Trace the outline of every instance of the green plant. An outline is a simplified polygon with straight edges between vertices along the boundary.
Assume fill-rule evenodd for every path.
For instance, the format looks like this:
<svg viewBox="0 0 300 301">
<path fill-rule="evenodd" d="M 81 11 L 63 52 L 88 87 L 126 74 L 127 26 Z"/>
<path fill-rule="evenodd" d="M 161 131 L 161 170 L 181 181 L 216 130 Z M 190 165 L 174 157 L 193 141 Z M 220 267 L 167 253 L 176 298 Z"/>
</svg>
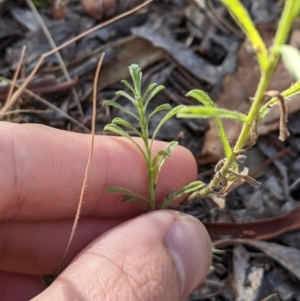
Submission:
<svg viewBox="0 0 300 301">
<path fill-rule="evenodd" d="M 261 75 L 257 89 L 251 106 L 247 115 L 232 111 L 225 110 L 217 108 L 212 100 L 203 91 L 197 90 L 190 91 L 187 95 L 192 97 L 199 101 L 203 106 L 192 106 L 183 108 L 177 113 L 177 117 L 182 118 L 214 118 L 217 124 L 220 138 L 224 149 L 225 159 L 220 160 L 216 167 L 215 174 L 210 183 L 200 189 L 195 195 L 203 196 L 212 193 L 218 194 L 224 196 L 233 189 L 246 182 L 254 186 L 259 186 L 259 183 L 247 175 L 248 171 L 246 167 L 240 166 L 246 158 L 244 154 L 246 150 L 255 144 L 257 136 L 256 131 L 257 125 L 264 117 L 272 106 L 279 104 L 281 109 L 280 124 L 280 132 L 279 139 L 285 140 L 289 134 L 286 125 L 287 120 L 286 115 L 285 100 L 294 95 L 300 92 L 299 70 L 300 66 L 299 53 L 290 46 L 283 44 L 285 43 L 295 18 L 299 15 L 300 9 L 300 1 L 296 0 L 286 0 L 272 47 L 268 50 L 246 10 L 239 0 L 221 0 L 242 29 L 256 54 L 258 63 L 261 71 Z M 267 91 L 272 75 L 280 57 L 281 53 L 288 70 L 299 80 L 295 84 L 284 92 L 274 91 Z M 227 137 L 222 123 L 221 118 L 230 118 L 242 123 L 242 129 L 235 144 L 232 148 Z M 273 97 L 265 105 L 264 102 L 267 95 Z M 247 148 L 244 147 L 249 140 Z"/>
<path fill-rule="evenodd" d="M 192 90 L 186 95 L 194 98 L 202 104 L 202 106 L 178 106 L 172 109 L 170 105 L 166 104 L 160 105 L 147 116 L 146 112 L 149 102 L 164 87 L 151 84 L 145 92 L 141 95 L 141 72 L 137 64 L 129 67 L 134 86 L 130 85 L 127 81 L 122 81 L 131 92 L 133 97 L 123 91 L 116 92 L 131 101 L 138 113 L 133 113 L 115 102 L 107 100 L 103 103 L 122 110 L 139 121 L 140 129 L 134 127 L 124 119 L 116 118 L 105 128 L 129 139 L 134 143 L 144 157 L 148 169 L 149 189 L 149 198 L 146 198 L 124 188 L 114 186 L 107 189 L 109 193 L 114 192 L 124 194 L 123 200 L 137 203 L 145 207 L 149 204 L 150 209 L 155 209 L 155 189 L 159 173 L 165 160 L 171 153 L 172 149 L 176 146 L 177 142 L 171 142 L 164 151 L 160 151 L 152 160 L 151 153 L 153 141 L 162 125 L 169 119 L 175 115 L 180 118 L 214 118 L 223 147 L 225 158 L 219 161 L 215 169 L 215 173 L 212 179 L 207 185 L 200 181 L 193 182 L 176 193 L 170 193 L 159 208 L 166 208 L 176 199 L 184 194 L 191 194 L 190 199 L 197 195 L 201 197 L 211 193 L 224 196 L 237 187 L 246 182 L 251 185 L 258 187 L 259 183 L 248 175 L 248 170 L 243 164 L 246 157 L 244 152 L 255 144 L 257 137 L 257 125 L 264 117 L 272 106 L 279 104 L 281 109 L 280 126 L 280 132 L 279 139 L 284 140 L 288 135 L 285 105 L 285 100 L 300 92 L 299 67 L 295 67 L 295 61 L 300 64 L 300 55 L 296 50 L 284 44 L 287 38 L 293 23 L 300 11 L 300 0 L 286 0 L 272 47 L 268 50 L 246 10 L 239 0 L 221 0 L 242 29 L 256 54 L 261 73 L 261 77 L 248 114 L 218 108 L 206 93 L 200 90 Z M 294 85 L 285 91 L 266 91 L 281 54 L 288 69 L 298 80 Z M 223 118 L 233 119 L 242 123 L 242 128 L 236 143 L 232 148 L 222 123 Z M 148 126 L 150 118 L 160 110 L 167 110 L 168 112 L 158 125 L 150 141 L 148 139 Z M 140 147 L 138 143 L 123 130 L 121 126 L 132 131 L 143 140 L 144 148 Z M 273 97 L 264 105 L 265 96 Z"/>
<path fill-rule="evenodd" d="M 130 140 L 135 145 L 142 155 L 145 161 L 147 167 L 149 188 L 148 189 L 148 198 L 147 198 L 125 188 L 114 186 L 110 187 L 105 191 L 108 193 L 120 193 L 124 195 L 121 200 L 123 201 L 136 203 L 147 209 L 153 210 L 156 209 L 155 198 L 155 190 L 157 183 L 159 174 L 166 158 L 170 156 L 173 149 L 178 143 L 174 141 L 170 142 L 165 149 L 160 151 L 152 158 L 152 149 L 153 143 L 160 129 L 168 120 L 179 112 L 185 106 L 181 105 L 173 108 L 168 104 L 163 104 L 155 108 L 151 113 L 147 114 L 147 110 L 149 103 L 164 87 L 153 83 L 142 93 L 141 83 L 142 77 L 141 69 L 135 63 L 128 68 L 133 82 L 133 87 L 128 81 L 124 80 L 121 82 L 130 90 L 132 96 L 124 91 L 118 91 L 116 94 L 124 97 L 132 103 L 137 112 L 132 112 L 119 104 L 110 100 L 105 100 L 103 104 L 114 107 L 121 110 L 132 117 L 137 120 L 139 124 L 139 128 L 137 128 L 122 118 L 114 118 L 110 124 L 106 125 L 104 129 L 113 132 Z M 161 209 L 168 207 L 173 201 L 184 195 L 198 190 L 205 184 L 200 181 L 194 181 L 179 191 L 174 193 L 170 191 L 163 202 L 159 207 Z M 167 113 L 158 124 L 153 134 L 151 139 L 149 139 L 149 123 L 152 117 L 160 111 L 167 111 Z M 142 139 L 144 146 L 140 146 L 137 141 L 128 134 L 123 128 L 127 129 L 133 132 Z"/>
</svg>

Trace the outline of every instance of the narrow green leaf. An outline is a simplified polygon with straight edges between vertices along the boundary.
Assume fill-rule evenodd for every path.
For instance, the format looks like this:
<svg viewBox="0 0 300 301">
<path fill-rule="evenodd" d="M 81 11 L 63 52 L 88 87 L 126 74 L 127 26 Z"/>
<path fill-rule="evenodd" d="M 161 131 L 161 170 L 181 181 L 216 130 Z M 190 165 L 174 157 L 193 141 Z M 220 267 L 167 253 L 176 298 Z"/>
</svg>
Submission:
<svg viewBox="0 0 300 301">
<path fill-rule="evenodd" d="M 196 89 L 188 92 L 186 96 L 195 98 L 197 100 L 202 104 L 205 106 L 211 107 L 215 107 L 215 104 L 207 94 L 203 91 Z"/>
<path fill-rule="evenodd" d="M 172 150 L 178 145 L 178 143 L 177 141 L 173 141 L 169 143 L 165 149 L 158 152 L 155 156 L 152 162 L 153 162 L 154 170 L 154 183 L 157 184 L 158 177 L 162 167 L 167 157 L 170 157 L 171 155 Z"/>
<path fill-rule="evenodd" d="M 147 119 L 149 121 L 152 117 L 153 116 L 157 113 L 161 111 L 165 110 L 169 111 L 173 109 L 172 108 L 170 104 L 163 104 L 161 105 L 160 105 L 153 110 L 149 115 Z"/>
<path fill-rule="evenodd" d="M 136 193 L 128 189 L 122 187 L 116 186 L 111 186 L 106 189 L 106 193 L 118 193 L 123 194 L 129 196 L 135 197 L 143 200 L 148 201 L 148 199 L 147 198 Z"/>
<path fill-rule="evenodd" d="M 184 194 L 188 194 L 193 192 L 202 188 L 206 185 L 204 182 L 200 181 L 195 181 L 187 185 L 175 194 L 179 197 L 183 195 Z"/>
<path fill-rule="evenodd" d="M 117 186 L 111 186 L 107 188 L 105 192 L 106 194 L 113 193 L 117 193 L 122 194 L 124 195 L 122 199 L 121 199 L 122 201 L 135 203 L 141 206 L 145 209 L 147 210 L 148 209 L 144 203 L 143 204 L 142 200 L 146 202 L 147 203 L 149 203 L 149 200 L 146 198 L 138 194 L 137 194 L 130 190 Z"/>
<path fill-rule="evenodd" d="M 141 132 L 128 122 L 121 118 L 120 118 L 117 117 L 112 120 L 112 124 L 120 125 L 125 127 L 131 130 L 136 133 L 140 138 L 141 136 Z"/>
<path fill-rule="evenodd" d="M 261 37 L 249 15 L 245 8 L 239 0 L 220 0 L 227 8 L 245 33 L 254 50 L 256 53 L 261 70 L 265 70 L 268 68 L 269 62 L 268 52 L 266 47 Z"/>
<path fill-rule="evenodd" d="M 135 94 L 135 90 L 134 89 L 127 80 L 121 80 L 121 83 L 125 85 L 133 94 L 134 96 Z"/>
<path fill-rule="evenodd" d="M 292 76 L 293 76 L 298 80 L 300 80 L 300 51 L 295 48 L 295 47 L 288 45 L 281 45 L 283 46 L 273 47 L 272 49 L 273 51 L 277 51 L 281 53 L 284 64 L 286 68 Z"/>
<path fill-rule="evenodd" d="M 160 85 L 156 87 L 147 98 L 145 101 L 145 107 L 147 107 L 149 103 L 158 93 L 164 89 L 165 89 L 165 87 L 161 85 Z"/>
<path fill-rule="evenodd" d="M 228 139 L 222 122 L 221 119 L 216 117 L 217 118 L 214 118 L 218 128 L 218 132 L 221 140 L 226 158 L 230 157 L 232 153 L 232 149 Z M 215 103 L 214 103 L 208 95 L 204 91 L 198 90 L 192 90 L 186 95 L 194 98 L 197 100 L 202 104 L 207 107 L 216 107 Z"/>
<path fill-rule="evenodd" d="M 157 134 L 160 129 L 167 121 L 178 113 L 181 109 L 185 108 L 185 106 L 183 105 L 179 105 L 175 107 L 164 116 L 158 125 L 153 134 L 151 144 L 151 148 L 154 140 Z"/>
<path fill-rule="evenodd" d="M 125 108 L 121 105 L 113 101 L 109 100 L 105 100 L 103 103 L 103 105 L 111 106 L 116 108 L 122 111 L 131 116 L 137 120 L 139 120 L 138 116 L 129 110 Z"/>
<path fill-rule="evenodd" d="M 156 83 L 151 83 L 153 84 L 150 84 L 144 93 L 142 97 L 143 99 L 147 99 L 146 98 L 148 95 L 157 85 Z"/>
<path fill-rule="evenodd" d="M 135 93 L 137 96 L 141 96 L 141 85 L 142 73 L 140 68 L 137 64 L 133 64 L 129 67 L 129 71 L 131 75 L 134 85 Z"/>
<path fill-rule="evenodd" d="M 136 100 L 127 93 L 124 91 L 117 91 L 115 94 L 119 96 L 122 96 L 126 98 L 133 103 L 136 108 L 136 102 L 137 104 Z"/>
<path fill-rule="evenodd" d="M 205 186 L 207 185 L 203 182 L 201 181 L 195 181 L 187 185 L 180 190 L 176 193 L 170 196 L 160 205 L 160 209 L 163 209 L 167 207 L 174 201 L 184 195 L 189 194 L 198 190 L 199 190 Z"/>
<path fill-rule="evenodd" d="M 258 122 L 261 122 L 262 120 L 267 114 L 272 107 L 279 104 L 279 101 L 277 97 L 274 97 L 270 100 L 260 109 L 259 114 Z M 300 80 L 293 85 L 289 88 L 282 92 L 281 95 L 285 98 L 286 102 L 287 100 L 300 93 Z"/>
<path fill-rule="evenodd" d="M 120 200 L 121 202 L 125 202 L 132 203 L 136 204 L 140 206 L 144 209 L 148 211 L 149 209 L 149 207 L 148 207 L 141 201 L 137 198 L 132 196 L 125 196 L 127 195 L 123 196 Z"/>
<path fill-rule="evenodd" d="M 177 117 L 180 118 L 201 118 L 205 119 L 210 118 L 224 118 L 231 119 L 243 122 L 247 122 L 247 115 L 238 112 L 220 108 L 207 107 L 195 106 L 190 106 L 188 107 L 183 108 L 178 112 Z"/>
<path fill-rule="evenodd" d="M 273 42 L 273 46 L 275 47 L 283 45 L 286 41 L 288 37 L 289 33 L 296 18 L 299 14 L 300 10 L 300 1 L 298 0 L 286 0 L 284 4 L 284 6 L 282 14 L 280 18 L 276 33 Z"/>
<path fill-rule="evenodd" d="M 147 162 L 147 158 L 145 153 L 137 142 L 127 133 L 121 128 L 118 126 L 114 124 L 109 124 L 104 127 L 105 132 L 106 131 L 110 131 L 113 132 L 130 140 L 139 150 L 143 156 L 146 162 Z"/>
</svg>

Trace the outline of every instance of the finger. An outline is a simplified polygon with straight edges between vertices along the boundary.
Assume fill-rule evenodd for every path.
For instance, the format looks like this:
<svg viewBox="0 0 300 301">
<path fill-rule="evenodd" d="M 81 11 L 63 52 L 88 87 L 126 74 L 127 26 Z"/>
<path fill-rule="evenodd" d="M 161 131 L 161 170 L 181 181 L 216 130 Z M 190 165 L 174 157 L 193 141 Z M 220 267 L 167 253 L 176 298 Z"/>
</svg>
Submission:
<svg viewBox="0 0 300 301">
<path fill-rule="evenodd" d="M 84 176 L 91 140 L 90 135 L 86 135 L 58 130 L 39 125 L 24 124 L 20 125 L 0 122 L 0 160 L 1 164 L 0 175 L 0 212 L 2 220 L 34 221 L 55 220 L 73 217 L 76 210 Z M 136 205 L 119 203 L 120 195 L 110 194 L 105 196 L 105 189 L 112 185 L 118 185 L 131 190 L 144 196 L 148 196 L 147 172 L 144 160 L 135 146 L 124 138 L 96 136 L 91 167 L 89 174 L 88 183 L 84 197 L 83 216 L 119 217 L 124 216 L 130 217 L 142 212 Z M 196 178 L 197 169 L 195 161 L 191 153 L 183 147 L 176 147 L 171 157 L 167 159 L 162 171 L 156 191 L 158 200 L 162 200 L 171 189 L 179 189 Z M 154 154 L 164 148 L 166 143 L 157 141 L 154 145 Z"/>
<path fill-rule="evenodd" d="M 200 282 L 204 281 L 211 259 L 211 247 L 208 235 L 202 224 L 193 217 L 170 210 L 163 210 L 149 213 L 128 221 L 116 227 L 98 238 L 79 254 L 67 269 L 60 274 L 53 284 L 38 296 L 34 300 L 122 300 L 141 300 L 148 301 L 181 300 L 189 294 Z"/>
<path fill-rule="evenodd" d="M 29 300 L 37 295 L 43 291 L 46 287 L 41 278 L 36 276 L 29 276 L 27 275 L 4 272 L 0 270 L 0 295 L 2 301 L 25 300 Z"/>
<path fill-rule="evenodd" d="M 33 275 L 44 275 L 57 274 L 70 234 L 73 223 L 73 219 L 51 222 L 0 222 L 0 270 L 11 272 L 28 274 Z M 63 262 L 66 267 L 74 257 L 84 248 L 96 238 L 105 232 L 125 221 L 124 218 L 107 219 L 91 218 L 85 217 L 81 218 L 70 247 L 67 256 Z"/>
</svg>

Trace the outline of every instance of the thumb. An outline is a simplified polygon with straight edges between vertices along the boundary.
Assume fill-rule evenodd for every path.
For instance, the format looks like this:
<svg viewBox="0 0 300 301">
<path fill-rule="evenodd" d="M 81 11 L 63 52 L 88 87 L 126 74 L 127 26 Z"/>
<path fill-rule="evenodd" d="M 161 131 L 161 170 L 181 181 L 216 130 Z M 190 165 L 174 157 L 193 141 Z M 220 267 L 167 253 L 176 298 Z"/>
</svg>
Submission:
<svg viewBox="0 0 300 301">
<path fill-rule="evenodd" d="M 33 300 L 104 300 L 139 301 L 170 300 L 179 301 L 184 299 L 199 283 L 204 281 L 211 261 L 211 246 L 209 237 L 203 225 L 196 218 L 171 210 L 165 210 L 148 213 L 128 221 L 112 229 L 99 237 L 86 247 L 58 277 L 53 284 Z"/>
</svg>

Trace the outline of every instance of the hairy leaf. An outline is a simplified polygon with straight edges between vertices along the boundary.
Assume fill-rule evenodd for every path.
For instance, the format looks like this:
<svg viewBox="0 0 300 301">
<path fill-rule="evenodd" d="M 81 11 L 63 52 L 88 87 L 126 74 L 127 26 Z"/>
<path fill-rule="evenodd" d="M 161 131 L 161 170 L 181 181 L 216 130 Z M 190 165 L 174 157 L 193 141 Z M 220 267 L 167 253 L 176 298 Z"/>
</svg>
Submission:
<svg viewBox="0 0 300 301">
<path fill-rule="evenodd" d="M 160 129 L 169 119 L 177 114 L 181 109 L 185 108 L 185 106 L 184 105 L 180 105 L 175 107 L 164 116 L 158 125 L 153 134 L 152 138 L 151 147 L 152 147 L 153 140 L 154 140 L 157 134 Z"/>
<path fill-rule="evenodd" d="M 142 73 L 140 68 L 137 64 L 133 64 L 129 67 L 129 71 L 131 75 L 132 79 L 134 83 L 134 89 L 137 96 L 141 96 L 141 85 Z"/>
<path fill-rule="evenodd" d="M 147 107 L 149 103 L 158 93 L 164 89 L 165 89 L 165 87 L 161 85 L 160 85 L 156 87 L 146 99 L 145 97 L 145 107 Z"/>
<path fill-rule="evenodd" d="M 137 198 L 136 197 L 124 195 L 120 200 L 120 202 L 124 202 L 133 203 L 138 205 L 142 207 L 143 209 L 148 210 L 150 209 L 141 201 Z"/>
<path fill-rule="evenodd" d="M 136 108 L 137 105 L 137 101 L 127 93 L 124 91 L 118 91 L 117 90 L 116 95 L 125 97 L 126 98 L 130 101 L 131 101 Z"/>
<path fill-rule="evenodd" d="M 178 118 L 201 118 L 205 119 L 210 118 L 224 118 L 231 119 L 243 122 L 247 122 L 247 115 L 238 112 L 225 109 L 209 107 L 194 106 L 191 106 L 180 109 L 180 110 L 177 115 Z"/>
<path fill-rule="evenodd" d="M 149 115 L 147 119 L 149 121 L 152 117 L 153 116 L 160 111 L 165 110 L 169 111 L 173 109 L 172 108 L 170 104 L 164 104 L 160 105 L 153 110 Z"/>
<path fill-rule="evenodd" d="M 194 192 L 201 189 L 202 188 L 207 185 L 204 182 L 200 181 L 195 181 L 187 185 L 180 190 L 176 193 L 172 195 L 171 195 L 167 198 L 165 200 L 160 206 L 160 209 L 163 209 L 169 206 L 172 202 L 181 197 L 184 195 L 186 195 Z"/>
<path fill-rule="evenodd" d="M 222 122 L 220 118 L 216 117 L 217 118 L 214 118 L 218 128 L 218 133 L 220 137 L 223 147 L 226 158 L 229 158 L 232 154 L 232 149 L 230 143 L 228 139 Z M 207 107 L 216 107 L 214 102 L 211 99 L 204 91 L 198 90 L 192 90 L 186 95 L 194 98 Z"/>
<path fill-rule="evenodd" d="M 122 82 L 133 94 L 134 96 L 135 94 L 135 90 L 134 89 L 127 80 L 121 80 L 121 84 Z"/>
<path fill-rule="evenodd" d="M 124 194 L 120 201 L 130 202 L 135 203 L 141 206 L 145 209 L 147 209 L 147 208 L 144 203 L 145 202 L 148 203 L 149 201 L 148 199 L 143 196 L 139 195 L 128 189 L 117 186 L 109 186 L 111 187 L 107 188 L 105 192 L 108 194 L 109 193 L 117 193 Z M 144 202 L 142 202 L 143 199 Z"/>
<path fill-rule="evenodd" d="M 136 193 L 128 189 L 122 187 L 116 186 L 111 186 L 106 189 L 106 193 L 118 193 L 122 194 L 139 198 L 143 200 L 148 201 L 148 199 L 147 198 Z"/>
<path fill-rule="evenodd" d="M 120 118 L 117 117 L 112 120 L 112 124 L 120 125 L 125 127 L 134 132 L 140 137 L 141 137 L 141 132 L 128 122 L 121 118 Z"/>
<path fill-rule="evenodd" d="M 153 84 L 150 84 L 144 93 L 142 97 L 144 100 L 145 100 L 150 92 L 156 87 L 157 87 L 157 84 L 155 83 L 151 83 Z"/>
<path fill-rule="evenodd" d="M 195 98 L 197 100 L 202 104 L 205 106 L 210 107 L 215 107 L 215 104 L 207 94 L 203 91 L 196 89 L 188 92 L 186 96 Z"/>
<path fill-rule="evenodd" d="M 135 118 L 137 120 L 139 120 L 138 116 L 129 110 L 125 108 L 121 105 L 113 101 L 109 100 L 105 100 L 103 103 L 103 105 L 111 106 L 116 108 Z"/>
<path fill-rule="evenodd" d="M 146 161 L 147 159 L 146 155 L 145 153 L 139 145 L 128 133 L 118 126 L 114 124 L 109 124 L 104 127 L 104 128 L 105 131 L 109 131 L 113 132 L 130 140 L 139 150 L 143 156 Z"/>
<path fill-rule="evenodd" d="M 169 143 L 165 149 L 158 152 L 155 156 L 152 162 L 153 162 L 154 170 L 154 182 L 156 186 L 159 174 L 164 163 L 166 158 L 171 156 L 171 153 L 172 151 L 178 143 L 177 141 L 173 141 Z"/>
</svg>

